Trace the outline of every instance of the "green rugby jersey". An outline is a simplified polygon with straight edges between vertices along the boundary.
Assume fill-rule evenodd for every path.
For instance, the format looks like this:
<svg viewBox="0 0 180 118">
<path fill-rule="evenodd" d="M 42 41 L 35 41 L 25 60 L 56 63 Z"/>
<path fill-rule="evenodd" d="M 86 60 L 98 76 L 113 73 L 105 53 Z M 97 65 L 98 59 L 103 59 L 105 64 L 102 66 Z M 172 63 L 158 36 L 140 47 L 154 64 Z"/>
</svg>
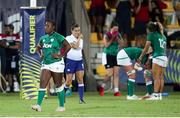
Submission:
<svg viewBox="0 0 180 118">
<path fill-rule="evenodd" d="M 155 32 L 153 32 L 147 35 L 147 40 L 151 42 L 151 45 L 153 49 L 153 57 L 162 56 L 166 56 L 166 48 L 167 40 L 165 36 L 160 34 L 161 33 Z"/>
<path fill-rule="evenodd" d="M 54 34 L 49 35 L 47 34 L 41 37 L 39 41 L 39 45 L 42 47 L 42 51 L 44 56 L 42 63 L 45 64 L 49 64 L 60 61 L 62 59 L 60 58 L 53 58 L 51 55 L 51 54 L 56 53 L 60 53 L 60 49 L 62 48 L 62 44 L 65 38 L 65 37 L 61 35 L 56 32 L 52 33 Z"/>
<path fill-rule="evenodd" d="M 119 50 L 119 46 L 118 42 L 114 42 L 108 47 L 104 48 L 104 53 L 111 55 L 112 55 L 116 56 Z"/>
<path fill-rule="evenodd" d="M 128 56 L 131 60 L 137 60 L 141 54 L 143 50 L 143 49 L 135 47 L 127 47 L 129 48 L 124 48 L 124 49 Z M 144 64 L 147 60 L 148 56 L 146 54 L 143 58 L 141 63 L 143 63 Z"/>
<path fill-rule="evenodd" d="M 119 39 L 114 40 L 108 47 L 104 47 L 103 52 L 110 55 L 116 56 L 120 48 L 119 45 L 118 40 L 121 40 L 121 38 L 120 38 L 121 36 L 120 32 L 118 36 L 120 39 Z M 106 40 L 110 41 L 108 40 L 110 40 L 112 36 L 110 35 L 113 35 L 109 32 L 107 32 L 105 36 L 106 36 Z"/>
</svg>

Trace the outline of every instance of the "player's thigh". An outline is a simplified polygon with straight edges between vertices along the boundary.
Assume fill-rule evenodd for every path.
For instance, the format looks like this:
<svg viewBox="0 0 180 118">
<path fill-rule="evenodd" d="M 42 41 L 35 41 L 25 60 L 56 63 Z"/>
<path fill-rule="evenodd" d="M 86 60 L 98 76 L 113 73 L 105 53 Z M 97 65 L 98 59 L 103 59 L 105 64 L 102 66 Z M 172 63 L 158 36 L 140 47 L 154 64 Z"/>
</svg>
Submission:
<svg viewBox="0 0 180 118">
<path fill-rule="evenodd" d="M 47 85 L 51 77 L 51 73 L 50 70 L 44 69 L 41 70 L 40 81 L 40 88 L 46 88 Z"/>
<path fill-rule="evenodd" d="M 113 69 L 113 76 L 115 77 L 119 77 L 119 74 L 120 66 L 114 66 Z"/>
<path fill-rule="evenodd" d="M 51 72 L 54 82 L 56 86 L 56 87 L 60 87 L 63 83 L 62 81 L 63 79 L 63 73 Z"/>
<path fill-rule="evenodd" d="M 108 76 L 112 76 L 114 72 L 114 67 L 117 66 L 117 57 L 112 55 L 107 54 L 106 57 L 107 61 L 107 65 L 106 63 L 105 66 L 107 73 Z"/>
<path fill-rule="evenodd" d="M 160 72 L 159 77 L 161 79 L 165 78 L 164 77 L 165 68 L 163 67 L 159 67 L 159 72 L 160 70 L 159 74 Z"/>
<path fill-rule="evenodd" d="M 72 83 L 73 73 L 67 73 L 66 76 L 66 84 L 70 85 Z"/>
<path fill-rule="evenodd" d="M 106 68 L 107 73 L 107 77 L 108 75 L 109 77 L 113 75 L 113 68 Z"/>
<path fill-rule="evenodd" d="M 152 69 L 153 79 L 159 79 L 159 75 L 162 73 L 160 73 L 161 71 L 160 70 L 161 68 L 158 64 L 154 63 L 153 62 Z"/>
</svg>

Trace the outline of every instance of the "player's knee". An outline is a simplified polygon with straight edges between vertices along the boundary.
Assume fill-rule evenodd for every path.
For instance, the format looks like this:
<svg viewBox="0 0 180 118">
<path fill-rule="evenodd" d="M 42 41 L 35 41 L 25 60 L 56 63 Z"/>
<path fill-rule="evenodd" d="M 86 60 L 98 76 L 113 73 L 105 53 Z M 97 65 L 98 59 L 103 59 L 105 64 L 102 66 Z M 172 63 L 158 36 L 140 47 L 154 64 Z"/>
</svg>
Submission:
<svg viewBox="0 0 180 118">
<path fill-rule="evenodd" d="M 150 78 L 152 75 L 151 71 L 146 69 L 145 71 L 144 69 L 144 78 Z"/>
<path fill-rule="evenodd" d="M 133 78 L 132 79 L 136 77 L 135 73 L 137 72 L 133 69 L 134 70 L 128 70 L 130 71 L 126 72 L 129 78 Z"/>
<path fill-rule="evenodd" d="M 40 83 L 40 88 L 46 88 L 47 84 L 46 86 L 46 82 L 42 81 Z"/>
<path fill-rule="evenodd" d="M 62 86 L 56 88 L 56 92 L 60 92 L 64 90 L 64 85 L 60 85 Z"/>
<path fill-rule="evenodd" d="M 111 77 L 113 74 L 114 73 L 107 73 L 107 77 Z"/>
<path fill-rule="evenodd" d="M 66 85 L 69 86 L 72 84 L 72 80 L 70 79 L 66 81 Z"/>
<path fill-rule="evenodd" d="M 79 78 L 78 81 L 79 84 L 83 84 L 83 78 Z"/>
</svg>

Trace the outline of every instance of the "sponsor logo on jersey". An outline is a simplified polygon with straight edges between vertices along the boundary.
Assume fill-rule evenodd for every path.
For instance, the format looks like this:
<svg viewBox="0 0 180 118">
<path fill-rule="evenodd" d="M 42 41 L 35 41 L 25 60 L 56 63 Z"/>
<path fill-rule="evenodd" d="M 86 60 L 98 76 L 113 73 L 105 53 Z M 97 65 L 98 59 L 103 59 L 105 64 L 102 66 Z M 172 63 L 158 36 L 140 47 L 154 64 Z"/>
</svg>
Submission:
<svg viewBox="0 0 180 118">
<path fill-rule="evenodd" d="M 55 41 L 54 40 L 54 38 L 50 39 L 51 42 Z"/>
<path fill-rule="evenodd" d="M 43 48 L 52 48 L 52 44 L 45 44 L 44 43 Z"/>
</svg>

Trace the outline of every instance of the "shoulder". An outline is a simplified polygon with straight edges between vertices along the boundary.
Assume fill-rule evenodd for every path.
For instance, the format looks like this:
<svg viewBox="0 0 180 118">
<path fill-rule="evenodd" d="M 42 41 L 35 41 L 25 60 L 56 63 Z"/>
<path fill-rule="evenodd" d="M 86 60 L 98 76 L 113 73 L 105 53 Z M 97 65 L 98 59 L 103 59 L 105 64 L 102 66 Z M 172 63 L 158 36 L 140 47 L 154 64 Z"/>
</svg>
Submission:
<svg viewBox="0 0 180 118">
<path fill-rule="evenodd" d="M 152 40 L 155 36 L 157 33 L 153 32 L 151 34 L 150 32 L 147 36 L 147 39 L 150 40 Z"/>
<path fill-rule="evenodd" d="M 68 36 L 67 35 L 65 39 L 70 43 L 74 41 L 75 40 L 73 36 L 71 35 Z"/>
<path fill-rule="evenodd" d="M 65 37 L 62 35 L 56 32 L 54 32 L 54 36 L 64 39 Z"/>
<path fill-rule="evenodd" d="M 68 36 L 66 36 L 66 40 L 72 39 L 72 36 L 70 35 Z"/>
<path fill-rule="evenodd" d="M 54 38 L 59 42 L 61 42 L 65 40 L 65 37 L 62 35 L 56 32 L 55 31 L 52 37 Z"/>
<path fill-rule="evenodd" d="M 41 35 L 40 39 L 43 39 L 48 37 L 47 34 L 42 36 Z"/>
<path fill-rule="evenodd" d="M 148 34 L 148 36 L 152 36 L 156 34 L 156 32 L 152 32 Z"/>
<path fill-rule="evenodd" d="M 104 36 L 106 36 L 104 37 L 110 39 L 112 36 L 111 32 L 106 32 Z"/>
<path fill-rule="evenodd" d="M 112 35 L 110 31 L 109 31 L 105 33 L 105 35 L 110 36 Z"/>
</svg>

